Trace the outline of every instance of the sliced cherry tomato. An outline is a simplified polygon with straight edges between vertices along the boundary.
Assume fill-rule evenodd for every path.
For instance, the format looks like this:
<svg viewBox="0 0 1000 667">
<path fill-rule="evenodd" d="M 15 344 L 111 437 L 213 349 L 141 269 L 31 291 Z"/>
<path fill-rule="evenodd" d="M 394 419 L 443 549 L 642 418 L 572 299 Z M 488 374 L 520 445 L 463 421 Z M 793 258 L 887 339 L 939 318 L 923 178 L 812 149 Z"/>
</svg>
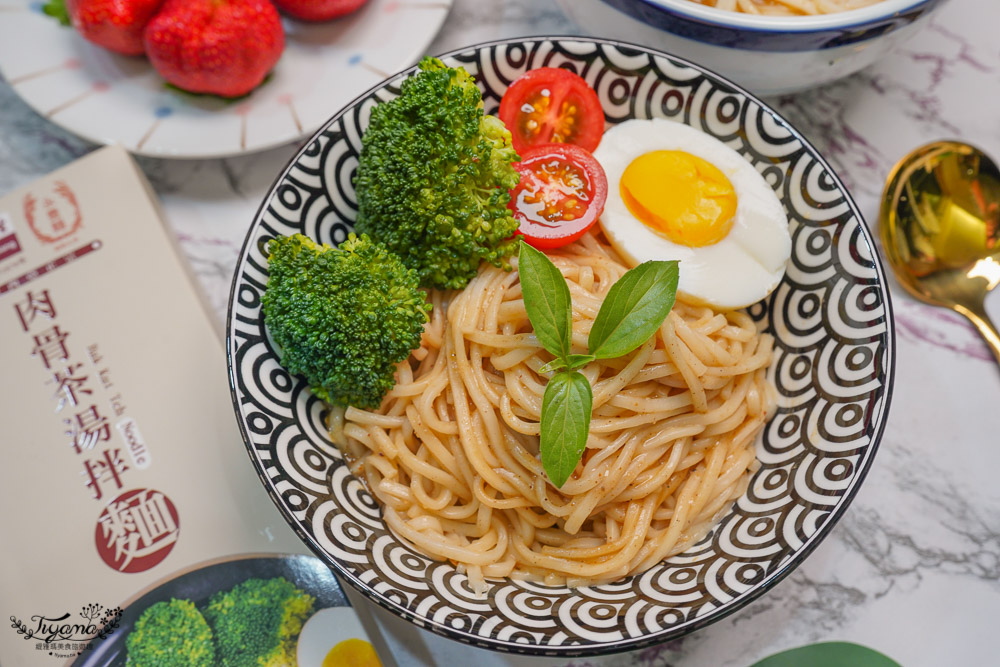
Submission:
<svg viewBox="0 0 1000 667">
<path fill-rule="evenodd" d="M 509 207 L 520 224 L 518 231 L 529 244 L 539 249 L 550 249 L 565 245 L 579 238 L 593 226 L 602 212 L 607 198 L 608 186 L 603 168 L 589 152 L 578 146 L 570 144 L 547 144 L 529 148 L 521 154 L 521 162 L 513 164 L 520 174 L 520 182 L 511 192 Z"/>
<path fill-rule="evenodd" d="M 588 151 L 596 150 L 604 131 L 604 114 L 597 94 L 579 75 L 561 68 L 544 67 L 528 71 L 512 83 L 503 96 L 499 109 L 499 116 L 511 133 L 515 150 L 520 154 L 530 146 L 549 143 L 566 143 L 579 145 Z"/>
</svg>

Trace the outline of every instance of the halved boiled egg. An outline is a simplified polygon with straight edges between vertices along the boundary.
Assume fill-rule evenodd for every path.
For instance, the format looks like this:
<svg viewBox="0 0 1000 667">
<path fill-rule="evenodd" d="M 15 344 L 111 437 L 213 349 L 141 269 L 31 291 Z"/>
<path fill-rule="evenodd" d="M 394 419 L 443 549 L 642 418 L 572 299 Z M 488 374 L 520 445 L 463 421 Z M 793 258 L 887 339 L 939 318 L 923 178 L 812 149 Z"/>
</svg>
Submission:
<svg viewBox="0 0 1000 667">
<path fill-rule="evenodd" d="M 349 607 L 333 607 L 319 610 L 307 620 L 298 638 L 296 659 L 299 667 L 381 667 L 381 663 L 364 629 L 354 611 Z"/>
<path fill-rule="evenodd" d="M 679 290 L 699 301 L 723 310 L 745 307 L 766 297 L 780 282 L 792 249 L 785 211 L 771 187 L 746 159 L 717 139 L 681 123 L 663 119 L 627 121 L 608 129 L 594 155 L 607 174 L 608 196 L 600 222 L 608 240 L 632 266 L 650 260 L 680 260 Z"/>
</svg>

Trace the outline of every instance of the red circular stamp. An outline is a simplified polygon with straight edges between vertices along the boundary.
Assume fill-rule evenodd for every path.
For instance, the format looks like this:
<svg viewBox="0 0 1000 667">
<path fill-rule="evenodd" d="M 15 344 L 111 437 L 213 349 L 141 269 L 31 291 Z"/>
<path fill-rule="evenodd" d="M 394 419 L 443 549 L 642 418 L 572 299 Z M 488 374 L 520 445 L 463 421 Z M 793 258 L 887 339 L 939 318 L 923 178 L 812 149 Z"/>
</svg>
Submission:
<svg viewBox="0 0 1000 667">
<path fill-rule="evenodd" d="M 25 217 L 35 236 L 44 243 L 53 243 L 74 234 L 82 225 L 82 215 L 75 195 L 71 188 L 63 181 L 55 181 L 49 191 L 38 196 L 32 193 L 25 195 L 23 204 Z"/>
<path fill-rule="evenodd" d="M 134 573 L 146 571 L 163 561 L 173 548 L 178 538 L 180 525 L 178 512 L 170 499 L 164 493 L 151 489 L 135 489 L 123 493 L 108 504 L 99 517 L 95 531 L 96 548 L 103 561 L 114 570 L 126 573 Z"/>
</svg>

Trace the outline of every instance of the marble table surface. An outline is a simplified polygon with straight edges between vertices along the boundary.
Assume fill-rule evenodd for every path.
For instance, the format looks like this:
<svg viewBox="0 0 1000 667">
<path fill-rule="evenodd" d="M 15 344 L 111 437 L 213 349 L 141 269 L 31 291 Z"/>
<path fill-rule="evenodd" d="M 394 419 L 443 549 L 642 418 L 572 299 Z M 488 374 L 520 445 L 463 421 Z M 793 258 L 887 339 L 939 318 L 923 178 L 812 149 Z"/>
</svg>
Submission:
<svg viewBox="0 0 1000 667">
<path fill-rule="evenodd" d="M 787 579 L 742 611 L 682 639 L 639 652 L 571 661 L 572 665 L 702 666 L 743 667 L 769 654 L 798 645 L 825 640 L 850 640 L 879 649 L 907 667 L 998 664 L 1000 601 L 1000 487 L 993 476 L 1000 465 L 1000 438 L 993 409 L 1000 404 L 1000 370 L 972 327 L 956 315 L 918 303 L 891 282 L 897 325 L 898 362 L 892 408 L 875 465 L 849 511 L 815 552 Z M 845 183 L 874 230 L 883 179 L 900 155 L 921 144 L 939 138 L 964 139 L 1000 158 L 1000 116 L 993 107 L 1000 99 L 1000 49 L 995 38 L 1000 19 L 1000 4 L 978 0 L 952 0 L 937 12 L 919 35 L 875 67 L 820 89 L 768 100 L 821 151 Z M 224 316 L 232 274 L 246 228 L 271 182 L 296 149 L 288 146 L 244 157 L 193 161 L 139 160 L 161 199 L 168 220 L 221 321 Z M 26 183 L 93 150 L 94 146 L 57 128 L 35 114 L 0 79 L 0 194 Z M 486 39 L 523 35 L 580 33 L 551 0 L 456 0 L 445 26 L 428 51 L 434 54 Z M 401 664 L 556 665 L 568 661 L 523 658 L 486 652 L 422 632 L 370 605 Z"/>
</svg>

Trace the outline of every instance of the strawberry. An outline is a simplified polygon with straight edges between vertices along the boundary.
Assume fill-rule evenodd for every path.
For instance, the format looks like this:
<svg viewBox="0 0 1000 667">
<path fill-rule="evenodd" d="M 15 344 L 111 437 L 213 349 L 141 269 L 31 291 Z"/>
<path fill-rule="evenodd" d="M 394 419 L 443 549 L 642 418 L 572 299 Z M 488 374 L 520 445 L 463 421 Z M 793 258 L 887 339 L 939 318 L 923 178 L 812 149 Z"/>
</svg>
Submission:
<svg viewBox="0 0 1000 667">
<path fill-rule="evenodd" d="M 284 34 L 278 13 L 269 0 L 166 0 L 162 8 L 146 27 L 144 38 L 146 52 L 155 69 L 170 83 L 188 92 L 209 93 L 227 97 L 240 97 L 259 85 L 278 60 L 284 48 Z"/>
<path fill-rule="evenodd" d="M 274 0 L 274 4 L 281 10 L 291 16 L 308 21 L 323 21 L 339 17 L 354 11 L 361 7 L 368 0 Z"/>
<path fill-rule="evenodd" d="M 139 55 L 144 52 L 143 39 L 143 29 L 160 6 L 164 0 L 66 0 L 66 8 L 73 26 L 86 39 L 108 49 L 127 55 Z"/>
</svg>

